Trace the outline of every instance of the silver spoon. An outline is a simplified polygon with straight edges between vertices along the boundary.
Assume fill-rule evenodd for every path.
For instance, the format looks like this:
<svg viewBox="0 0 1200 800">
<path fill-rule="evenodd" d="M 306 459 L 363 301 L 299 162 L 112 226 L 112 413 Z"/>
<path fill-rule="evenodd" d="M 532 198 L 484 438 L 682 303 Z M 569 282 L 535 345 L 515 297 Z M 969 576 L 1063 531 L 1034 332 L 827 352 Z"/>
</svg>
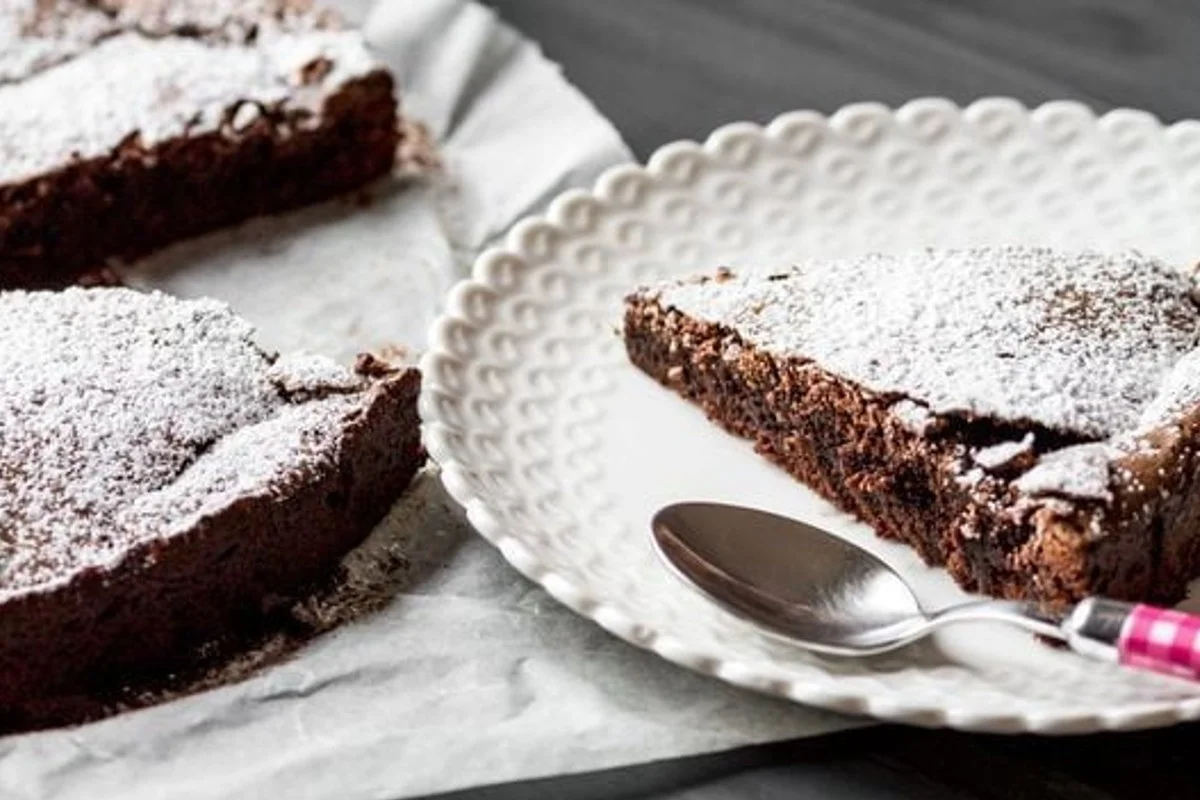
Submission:
<svg viewBox="0 0 1200 800">
<path fill-rule="evenodd" d="M 841 656 L 865 656 L 896 649 L 953 622 L 1001 621 L 1061 642 L 1082 655 L 1200 680 L 1200 618 L 1176 611 L 1100 598 L 1087 598 L 1063 615 L 1051 613 L 1032 603 L 996 599 L 971 602 L 930 613 L 925 612 L 904 580 L 882 560 L 857 546 L 815 526 L 759 510 L 712 503 L 685 503 L 665 507 L 654 516 L 652 527 L 656 548 L 672 571 L 726 609 L 764 629 L 814 651 Z"/>
</svg>

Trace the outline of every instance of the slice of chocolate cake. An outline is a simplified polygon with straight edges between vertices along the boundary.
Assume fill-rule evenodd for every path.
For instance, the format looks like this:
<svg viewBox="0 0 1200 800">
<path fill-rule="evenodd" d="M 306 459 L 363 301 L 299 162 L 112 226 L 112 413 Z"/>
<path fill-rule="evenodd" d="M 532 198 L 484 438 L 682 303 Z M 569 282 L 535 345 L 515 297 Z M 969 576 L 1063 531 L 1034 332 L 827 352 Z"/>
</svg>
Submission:
<svg viewBox="0 0 1200 800">
<path fill-rule="evenodd" d="M 316 356 L 271 355 L 254 344 L 252 327 L 216 301 L 186 301 L 121 289 L 69 289 L 63 292 L 0 292 L 0 676 L 0 729 L 30 726 L 127 679 L 178 666 L 207 641 L 253 629 L 265 614 L 320 581 L 379 521 L 424 461 L 416 409 L 419 375 L 365 358 L 355 372 Z"/>
<path fill-rule="evenodd" d="M 367 48 L 361 33 L 344 28 L 335 15 L 313 9 L 303 0 L 0 0 L 0 288 L 64 286 L 116 259 L 134 258 L 172 242 L 255 216 L 277 212 L 344 192 L 390 172 L 402 137 L 392 77 Z"/>
<path fill-rule="evenodd" d="M 640 290 L 627 299 L 624 340 L 633 363 L 695 403 L 729 431 L 753 440 L 757 450 L 886 537 L 908 542 L 930 563 L 943 564 L 965 588 L 1007 597 L 1059 602 L 1094 594 L 1169 602 L 1183 598 L 1188 581 L 1200 573 L 1200 316 L 1191 281 L 1158 260 L 1138 254 L 1067 253 L 1028 247 L 1000 247 L 806 263 L 776 274 L 722 270 L 710 278 Z"/>
</svg>

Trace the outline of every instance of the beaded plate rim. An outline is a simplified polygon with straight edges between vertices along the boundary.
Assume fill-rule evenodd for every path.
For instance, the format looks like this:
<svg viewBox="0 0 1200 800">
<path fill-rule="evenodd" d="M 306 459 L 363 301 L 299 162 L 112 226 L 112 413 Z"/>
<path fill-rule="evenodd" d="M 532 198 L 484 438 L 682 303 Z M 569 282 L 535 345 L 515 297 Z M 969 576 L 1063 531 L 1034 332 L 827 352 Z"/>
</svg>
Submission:
<svg viewBox="0 0 1200 800">
<path fill-rule="evenodd" d="M 1065 115 L 1113 132 L 1128 127 L 1153 130 L 1167 137 L 1200 141 L 1200 122 L 1188 119 L 1166 126 L 1148 112 L 1123 107 L 1098 115 L 1077 101 L 1052 101 L 1030 109 L 1012 98 L 986 97 L 964 106 L 941 97 L 924 97 L 893 109 L 877 103 L 853 103 L 828 116 L 809 110 L 786 112 L 765 126 L 739 121 L 716 129 L 701 145 L 684 139 L 659 148 L 644 165 L 620 165 L 605 172 L 590 191 L 571 189 L 551 201 L 545 215 L 532 215 L 515 224 L 502 243 L 479 254 L 470 277 L 460 282 L 449 294 L 443 314 L 430 328 L 428 347 L 419 364 L 425 379 L 420 402 L 427 450 L 442 469 L 442 480 L 449 494 L 462 505 L 471 524 L 517 570 L 563 604 L 623 640 L 684 667 L 732 684 L 830 710 L 929 727 L 943 727 L 982 732 L 1064 734 L 1159 727 L 1200 718 L 1200 697 L 1127 704 L 1081 712 L 1049 708 L 1043 713 L 998 713 L 947 697 L 936 703 L 927 698 L 901 698 L 890 692 L 847 691 L 831 673 L 823 680 L 784 680 L 715 651 L 693 646 L 665 630 L 654 630 L 547 563 L 533 543 L 506 524 L 504 500 L 479 490 L 471 478 L 473 467 L 469 454 L 462 454 L 454 434 L 459 423 L 443 412 L 445 400 L 461 397 L 465 388 L 440 379 L 446 369 L 462 363 L 461 340 L 465 333 L 477 333 L 487 325 L 487 305 L 505 292 L 504 265 L 544 260 L 546 238 L 570 239 L 572 209 L 589 204 L 630 206 L 628 186 L 666 181 L 682 156 L 727 162 L 740 141 L 786 139 L 791 128 L 819 125 L 849 137 L 864 135 L 862 121 L 886 117 L 918 126 L 923 116 L 954 115 L 986 124 L 990 116 L 1019 116 L 1043 122 Z"/>
</svg>

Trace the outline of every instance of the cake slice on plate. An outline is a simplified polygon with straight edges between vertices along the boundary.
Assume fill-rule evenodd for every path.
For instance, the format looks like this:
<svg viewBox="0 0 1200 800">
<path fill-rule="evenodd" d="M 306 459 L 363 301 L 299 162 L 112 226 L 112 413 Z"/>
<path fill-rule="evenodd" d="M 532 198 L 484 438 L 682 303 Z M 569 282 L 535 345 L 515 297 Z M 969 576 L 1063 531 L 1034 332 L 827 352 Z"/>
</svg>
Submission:
<svg viewBox="0 0 1200 800">
<path fill-rule="evenodd" d="M 346 28 L 334 14 L 312 8 L 305 0 L 0 0 L 0 288 L 35 288 L 66 285 L 103 266 L 108 259 L 137 257 L 177 240 L 260 215 L 282 211 L 353 189 L 391 171 L 402 136 L 391 75 L 369 50 L 360 32 Z"/>
<path fill-rule="evenodd" d="M 252 327 L 217 301 L 188 301 L 122 289 L 69 289 L 62 292 L 0 292 L 0 676 L 0 729 L 38 724 L 129 678 L 181 666 L 208 641 L 252 630 L 261 618 L 326 577 L 381 519 L 424 461 L 416 409 L 419 374 L 364 357 L 355 371 L 316 356 L 270 354 L 254 344 Z"/>
<path fill-rule="evenodd" d="M 627 299 L 624 334 L 629 356 L 640 369 L 695 403 L 727 430 L 754 441 L 756 450 L 883 535 L 906 542 L 932 564 L 943 564 L 964 588 L 1006 597 L 1062 602 L 1093 594 L 1168 602 L 1180 600 L 1200 567 L 1200 314 L 1191 280 L 1155 258 L 1131 252 L 1112 255 L 1022 247 L 995 247 L 815 261 L 772 273 L 723 269 L 706 278 L 641 289 Z"/>
</svg>

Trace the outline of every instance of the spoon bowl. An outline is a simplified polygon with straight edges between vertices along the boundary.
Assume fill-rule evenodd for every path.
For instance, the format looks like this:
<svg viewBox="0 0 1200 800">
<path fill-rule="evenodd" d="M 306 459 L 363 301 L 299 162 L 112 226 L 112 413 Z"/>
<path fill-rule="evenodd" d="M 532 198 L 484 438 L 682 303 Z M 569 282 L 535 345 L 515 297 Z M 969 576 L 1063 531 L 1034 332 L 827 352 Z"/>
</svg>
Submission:
<svg viewBox="0 0 1200 800">
<path fill-rule="evenodd" d="M 657 512 L 652 522 L 653 539 L 658 553 L 672 570 L 729 611 L 817 651 L 866 653 L 889 649 L 895 638 L 923 620 L 925 615 L 910 588 L 892 568 L 866 550 L 811 525 L 763 511 L 713 503 L 694 503 L 671 505 Z"/>
</svg>

